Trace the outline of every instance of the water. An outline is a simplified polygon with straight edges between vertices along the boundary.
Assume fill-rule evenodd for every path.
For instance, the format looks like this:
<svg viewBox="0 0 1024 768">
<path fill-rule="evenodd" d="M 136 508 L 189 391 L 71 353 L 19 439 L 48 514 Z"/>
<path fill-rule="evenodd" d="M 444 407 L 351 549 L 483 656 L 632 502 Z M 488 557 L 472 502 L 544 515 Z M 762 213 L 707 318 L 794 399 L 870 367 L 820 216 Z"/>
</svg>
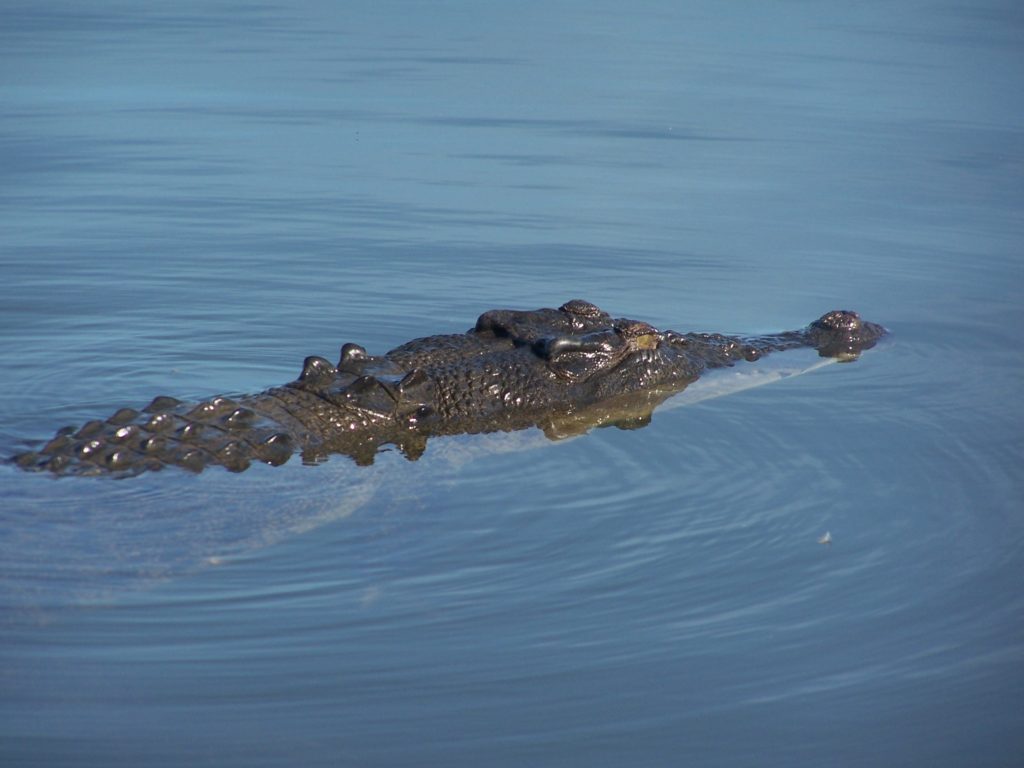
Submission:
<svg viewBox="0 0 1024 768">
<path fill-rule="evenodd" d="M 0 467 L 0 758 L 5 765 L 919 765 L 1015 766 L 1023 748 L 1018 690 L 1024 681 L 1021 370 L 1024 125 L 1024 16 L 1015 3 L 700 3 L 337 3 L 5 4 L 0 13 L 0 450 L 9 455 L 62 427 L 167 393 L 184 398 L 261 389 L 293 378 L 303 357 L 355 340 L 378 352 L 423 333 L 465 330 L 487 308 L 552 306 L 575 296 L 663 327 L 757 333 L 801 326 L 830 308 L 847 306 L 892 329 L 892 339 L 857 362 L 658 411 L 649 427 L 551 443 L 536 433 L 433 441 L 417 463 L 390 452 L 365 469 L 344 461 L 193 475 L 169 472 L 122 481 L 49 479 Z"/>
</svg>

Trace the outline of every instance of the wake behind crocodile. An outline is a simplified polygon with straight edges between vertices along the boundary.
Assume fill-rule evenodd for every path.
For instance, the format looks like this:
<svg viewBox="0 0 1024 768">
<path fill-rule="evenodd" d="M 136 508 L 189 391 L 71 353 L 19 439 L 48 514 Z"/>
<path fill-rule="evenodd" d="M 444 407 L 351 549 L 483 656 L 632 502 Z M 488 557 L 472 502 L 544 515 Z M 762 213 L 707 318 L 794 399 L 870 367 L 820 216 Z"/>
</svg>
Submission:
<svg viewBox="0 0 1024 768">
<path fill-rule="evenodd" d="M 502 461 L 500 456 L 559 445 L 594 430 L 645 428 L 656 411 L 692 405 L 805 373 L 839 360 L 850 361 L 875 344 L 885 331 L 849 312 L 831 312 L 803 330 L 750 338 L 660 331 L 640 321 L 614 319 L 589 303 L 575 300 L 556 310 L 487 312 L 467 334 L 420 338 L 378 357 L 346 343 L 337 367 L 318 357 L 307 358 L 298 381 L 258 395 L 221 398 L 191 406 L 163 397 L 144 410 L 122 409 L 109 419 L 62 431 L 42 449 L 18 455 L 12 463 L 37 475 L 17 472 L 10 499 L 17 515 L 3 520 L 0 568 L 7 617 L 44 606 L 100 602 L 191 571 L 246 556 L 364 511 L 350 535 L 372 537 L 390 526 L 423 525 L 417 514 L 468 481 L 495 487 L 498 493 L 514 493 L 515 480 L 501 475 L 543 472 L 547 461 Z M 301 450 L 303 462 L 287 462 L 294 449 Z M 203 469 L 216 464 L 245 474 Z"/>
</svg>

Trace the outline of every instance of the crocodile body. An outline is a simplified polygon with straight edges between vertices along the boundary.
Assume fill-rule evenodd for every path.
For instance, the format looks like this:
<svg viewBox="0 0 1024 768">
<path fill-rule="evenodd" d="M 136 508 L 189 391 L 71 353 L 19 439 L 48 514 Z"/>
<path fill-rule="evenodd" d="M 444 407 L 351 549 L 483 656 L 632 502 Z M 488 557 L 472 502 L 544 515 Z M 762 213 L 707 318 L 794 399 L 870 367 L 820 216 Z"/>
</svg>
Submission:
<svg viewBox="0 0 1024 768">
<path fill-rule="evenodd" d="M 186 404 L 170 397 L 157 397 L 143 409 L 123 408 L 108 418 L 61 430 L 44 447 L 12 458 L 19 467 L 59 474 L 128 476 L 173 465 L 198 472 L 210 464 L 241 472 L 253 462 L 281 465 L 299 450 L 305 463 L 317 463 L 332 454 L 346 454 L 360 464 L 369 464 L 383 445 L 395 445 L 411 460 L 423 453 L 428 438 L 443 435 L 517 430 L 537 425 L 553 438 L 608 424 L 628 428 L 645 425 L 656 405 L 698 378 L 702 372 L 785 349 L 813 347 L 823 356 L 854 360 L 886 332 L 849 311 L 832 311 L 802 330 L 757 337 L 660 331 L 644 322 L 614 318 L 587 301 L 573 300 L 556 309 L 488 311 L 468 333 L 418 338 L 377 357 L 355 344 L 344 344 L 337 365 L 321 357 L 307 357 L 298 380 L 258 394 Z"/>
</svg>

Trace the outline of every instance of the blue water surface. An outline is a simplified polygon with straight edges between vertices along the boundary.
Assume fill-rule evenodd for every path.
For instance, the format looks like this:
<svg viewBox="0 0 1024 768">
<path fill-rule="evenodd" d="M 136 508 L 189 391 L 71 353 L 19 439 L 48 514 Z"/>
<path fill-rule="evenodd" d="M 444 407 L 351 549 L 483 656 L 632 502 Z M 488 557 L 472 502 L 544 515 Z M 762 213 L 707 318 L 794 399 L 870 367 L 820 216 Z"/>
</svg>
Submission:
<svg viewBox="0 0 1024 768">
<path fill-rule="evenodd" d="M 2 765 L 705 766 L 1018 766 L 1024 745 L 1019 691 L 1024 683 L 1024 457 L 1020 328 L 1024 325 L 1024 13 L 1017 2 L 519 2 L 60 2 L 5 2 L 0 13 L 0 453 L 9 457 L 72 425 L 166 394 L 185 399 L 260 390 L 295 378 L 303 358 L 355 341 L 378 353 L 421 334 L 465 331 L 486 308 L 556 306 L 575 296 L 661 327 L 756 334 L 800 327 L 831 308 L 851 308 L 891 329 L 890 339 L 858 360 L 717 397 L 716 380 L 637 430 L 605 429 L 556 443 L 535 432 L 435 439 L 418 462 L 389 450 L 365 468 L 339 456 L 319 466 L 256 467 L 244 473 L 170 471 L 124 480 L 49 477 L 0 466 L 0 757 Z"/>
</svg>

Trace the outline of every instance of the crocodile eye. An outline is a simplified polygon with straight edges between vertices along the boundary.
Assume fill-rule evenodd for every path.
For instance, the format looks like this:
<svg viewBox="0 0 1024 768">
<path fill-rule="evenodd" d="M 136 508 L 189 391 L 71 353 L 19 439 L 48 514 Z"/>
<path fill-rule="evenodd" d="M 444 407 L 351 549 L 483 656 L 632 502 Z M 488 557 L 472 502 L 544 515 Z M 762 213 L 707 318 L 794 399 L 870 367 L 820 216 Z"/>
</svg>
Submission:
<svg viewBox="0 0 1024 768">
<path fill-rule="evenodd" d="M 657 348 L 661 336 L 654 327 L 641 321 L 625 320 L 616 321 L 615 330 L 621 337 L 627 341 L 631 350 L 649 350 Z"/>
<path fill-rule="evenodd" d="M 632 345 L 635 349 L 647 350 L 654 349 L 658 346 L 658 336 L 655 334 L 645 334 L 634 338 L 630 340 Z"/>
</svg>

